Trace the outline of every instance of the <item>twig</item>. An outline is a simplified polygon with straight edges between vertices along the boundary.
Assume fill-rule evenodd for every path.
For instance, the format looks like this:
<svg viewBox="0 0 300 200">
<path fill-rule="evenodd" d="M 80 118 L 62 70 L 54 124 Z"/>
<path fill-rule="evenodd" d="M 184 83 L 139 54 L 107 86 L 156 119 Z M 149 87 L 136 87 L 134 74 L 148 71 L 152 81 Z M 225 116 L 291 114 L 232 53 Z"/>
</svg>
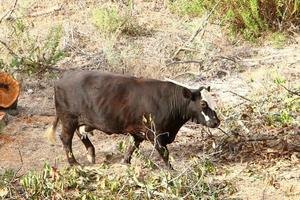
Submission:
<svg viewBox="0 0 300 200">
<path fill-rule="evenodd" d="M 23 163 L 24 165 L 23 160 L 23 158 L 20 150 L 18 147 L 19 158 L 20 156 L 21 165 L 18 169 L 15 174 L 16 177 L 17 175 L 22 168 L 23 168 Z"/>
<path fill-rule="evenodd" d="M 239 94 L 232 91 L 224 91 L 227 92 L 231 93 L 241 98 L 250 102 L 253 102 L 251 100 Z"/>
<path fill-rule="evenodd" d="M 168 181 L 168 184 L 172 183 L 172 182 L 182 176 L 184 175 L 182 174 L 184 174 L 189 170 L 190 170 L 192 165 L 190 164 L 189 166 L 185 167 L 185 169 L 175 177 Z"/>
<path fill-rule="evenodd" d="M 229 136 L 229 134 L 219 127 L 218 128 L 219 130 L 226 135 Z"/>
<path fill-rule="evenodd" d="M 20 58 L 19 57 L 6 43 L 1 40 L 0 39 L 0 43 L 8 50 L 10 54 L 16 58 Z"/>
<path fill-rule="evenodd" d="M 300 92 L 293 91 L 284 86 L 285 85 L 280 84 L 281 88 L 282 87 L 290 93 L 294 95 L 300 96 Z"/>
<path fill-rule="evenodd" d="M 200 32 L 202 29 L 203 33 L 203 35 L 202 33 L 200 40 L 203 37 L 204 33 L 204 29 L 208 22 L 208 20 L 220 2 L 220 0 L 214 5 L 214 6 L 210 12 L 203 21 L 203 22 L 198 28 L 196 31 L 183 46 L 184 47 L 179 47 L 175 52 L 172 57 L 172 60 L 177 56 L 179 52 L 183 50 L 187 44 L 192 42 Z"/>
<path fill-rule="evenodd" d="M 1 23 L 4 19 L 5 18 L 9 18 L 12 13 L 13 13 L 16 7 L 18 0 L 15 0 L 14 4 L 11 10 L 10 10 L 5 14 L 1 17 L 0 22 Z"/>
<path fill-rule="evenodd" d="M 237 59 L 235 57 L 221 56 L 217 56 L 211 61 L 213 62 L 217 61 L 219 59 L 223 59 L 231 61 L 235 63 L 237 63 Z"/>
<path fill-rule="evenodd" d="M 37 17 L 43 15 L 49 14 L 53 12 L 55 12 L 61 10 L 62 6 L 62 5 L 58 6 L 55 6 L 46 10 L 42 11 L 39 11 L 32 14 L 29 14 L 28 17 Z"/>
<path fill-rule="evenodd" d="M 271 136 L 273 137 L 268 137 L 254 138 L 247 139 L 243 141 L 240 142 L 255 142 L 260 141 L 275 140 L 279 138 L 275 136 Z"/>
<path fill-rule="evenodd" d="M 214 6 L 210 12 L 206 17 L 202 24 L 201 25 L 198 29 L 192 36 L 188 41 L 188 43 L 192 42 L 200 32 L 202 29 L 203 31 L 203 28 L 207 25 L 208 21 L 208 20 L 213 13 L 216 8 L 220 2 L 220 0 L 214 5 Z"/>
<path fill-rule="evenodd" d="M 203 61 L 192 60 L 189 60 L 185 61 L 174 61 L 166 64 L 166 66 L 169 66 L 175 64 L 191 63 L 197 63 L 201 65 L 203 64 Z"/>
<path fill-rule="evenodd" d="M 193 185 L 193 186 L 187 194 L 183 197 L 181 198 L 184 199 L 189 196 L 192 191 L 197 187 L 201 180 L 202 182 L 203 180 L 204 174 L 202 171 L 201 175 L 196 183 L 196 184 Z"/>
</svg>

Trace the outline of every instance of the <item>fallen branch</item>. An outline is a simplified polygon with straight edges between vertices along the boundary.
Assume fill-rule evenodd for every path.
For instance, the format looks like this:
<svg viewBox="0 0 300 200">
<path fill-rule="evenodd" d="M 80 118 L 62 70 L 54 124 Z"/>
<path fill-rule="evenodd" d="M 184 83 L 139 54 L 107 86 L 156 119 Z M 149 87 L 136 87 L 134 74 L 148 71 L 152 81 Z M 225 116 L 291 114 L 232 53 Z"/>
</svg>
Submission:
<svg viewBox="0 0 300 200">
<path fill-rule="evenodd" d="M 253 102 L 251 100 L 239 94 L 232 91 L 224 91 L 227 92 L 231 93 L 241 98 L 250 102 Z"/>
<path fill-rule="evenodd" d="M 189 60 L 185 61 L 174 61 L 166 64 L 166 66 L 169 66 L 174 64 L 178 64 L 191 63 L 196 63 L 202 65 L 204 61 Z"/>
<path fill-rule="evenodd" d="M 300 96 L 300 92 L 293 91 L 284 86 L 285 85 L 280 84 L 281 88 L 282 87 L 290 93 L 294 95 Z"/>
<path fill-rule="evenodd" d="M 27 17 L 37 17 L 42 15 L 46 15 L 51 13 L 54 12 L 61 10 L 62 6 L 63 5 L 58 5 L 60 6 L 55 6 L 46 10 L 36 12 L 28 15 Z"/>
<path fill-rule="evenodd" d="M 9 52 L 13 57 L 18 58 L 20 57 L 6 44 L 6 43 L 1 40 L 0 41 L 0 42 Z"/>
<path fill-rule="evenodd" d="M 15 0 L 14 4 L 11 10 L 10 10 L 5 14 L 1 17 L 0 22 L 1 23 L 4 19 L 5 17 L 7 20 L 14 11 L 16 7 L 18 0 Z"/>
<path fill-rule="evenodd" d="M 208 23 L 208 20 L 213 13 L 216 8 L 220 2 L 220 0 L 214 5 L 214 6 L 210 12 L 203 21 L 203 22 L 198 28 L 196 31 L 183 46 L 178 48 L 173 55 L 171 59 L 174 60 L 174 59 L 178 54 L 181 51 L 185 49 L 187 44 L 192 42 L 200 32 L 201 30 L 202 32 L 200 39 L 203 37 L 205 29 L 204 29 Z"/>
<path fill-rule="evenodd" d="M 256 142 L 260 141 L 275 140 L 279 138 L 275 136 L 270 136 L 272 137 L 267 137 L 253 138 L 247 139 L 241 142 Z"/>
<path fill-rule="evenodd" d="M 17 175 L 21 170 L 22 169 L 24 164 L 22 155 L 20 150 L 18 147 L 19 158 L 20 156 L 21 165 L 18 169 L 17 171 L 16 169 L 15 177 L 17 177 Z"/>
<path fill-rule="evenodd" d="M 237 59 L 240 60 L 239 58 L 224 56 L 217 56 L 211 61 L 214 62 L 215 62 L 219 59 L 223 59 L 231 61 L 235 63 L 237 63 Z"/>
<path fill-rule="evenodd" d="M 229 136 L 229 134 L 219 127 L 218 128 L 219 130 L 226 135 Z"/>
<path fill-rule="evenodd" d="M 173 77 L 173 79 L 177 79 L 179 77 L 186 75 L 191 75 L 195 77 L 198 77 L 200 75 L 193 72 L 184 72 L 179 74 L 178 74 Z"/>
</svg>

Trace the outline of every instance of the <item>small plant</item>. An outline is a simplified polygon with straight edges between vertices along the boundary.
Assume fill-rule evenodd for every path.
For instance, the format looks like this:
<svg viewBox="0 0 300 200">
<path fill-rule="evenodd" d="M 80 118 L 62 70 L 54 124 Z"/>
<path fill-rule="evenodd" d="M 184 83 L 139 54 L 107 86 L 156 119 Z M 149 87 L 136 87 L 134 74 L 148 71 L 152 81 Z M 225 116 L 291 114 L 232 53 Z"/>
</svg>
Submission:
<svg viewBox="0 0 300 200">
<path fill-rule="evenodd" d="M 205 10 L 205 0 L 177 0 L 173 1 L 170 1 L 169 6 L 172 12 L 175 13 L 176 13 L 181 16 L 189 16 L 194 17 L 201 16 Z"/>
<path fill-rule="evenodd" d="M 275 32 L 271 34 L 270 39 L 271 44 L 276 48 L 282 48 L 286 42 L 287 41 L 287 37 L 286 34 L 278 32 Z"/>
<path fill-rule="evenodd" d="M 10 196 L 14 195 L 14 189 L 12 183 L 14 181 L 16 173 L 14 170 L 8 169 L 6 170 L 5 170 L 3 174 L 0 174 L 0 199 L 4 199 Z"/>
<path fill-rule="evenodd" d="M 137 23 L 137 19 L 132 16 L 129 8 L 128 7 L 126 11 L 121 11 L 114 7 L 109 7 L 111 8 L 102 8 L 94 9 L 92 13 L 92 20 L 94 24 L 99 30 L 101 32 L 106 35 L 117 34 L 115 33 L 120 33 L 131 36 L 146 35 L 150 34 L 149 33 L 145 28 L 141 26 Z"/>
<path fill-rule="evenodd" d="M 278 76 L 274 78 L 274 83 L 278 85 L 284 84 L 286 81 L 286 79 L 285 78 L 281 76 Z"/>
<path fill-rule="evenodd" d="M 112 8 L 108 9 L 109 8 L 105 8 L 103 9 L 95 9 L 92 13 L 92 18 L 95 25 L 101 32 L 108 33 L 116 32 L 123 24 L 124 23 L 124 19 L 121 18 L 123 17 L 119 15 L 117 10 L 116 8 Z"/>
</svg>

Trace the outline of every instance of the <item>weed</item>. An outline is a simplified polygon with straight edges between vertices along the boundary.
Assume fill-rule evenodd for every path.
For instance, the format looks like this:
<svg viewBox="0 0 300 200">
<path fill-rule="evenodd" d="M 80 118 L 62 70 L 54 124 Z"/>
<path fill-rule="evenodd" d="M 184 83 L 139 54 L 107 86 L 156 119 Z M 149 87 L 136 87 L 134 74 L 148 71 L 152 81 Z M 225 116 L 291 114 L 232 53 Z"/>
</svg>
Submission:
<svg viewBox="0 0 300 200">
<path fill-rule="evenodd" d="M 270 38 L 271 44 L 274 46 L 272 47 L 278 48 L 282 48 L 286 42 L 287 40 L 287 35 L 283 33 L 279 32 L 275 32 L 271 34 Z"/>
</svg>

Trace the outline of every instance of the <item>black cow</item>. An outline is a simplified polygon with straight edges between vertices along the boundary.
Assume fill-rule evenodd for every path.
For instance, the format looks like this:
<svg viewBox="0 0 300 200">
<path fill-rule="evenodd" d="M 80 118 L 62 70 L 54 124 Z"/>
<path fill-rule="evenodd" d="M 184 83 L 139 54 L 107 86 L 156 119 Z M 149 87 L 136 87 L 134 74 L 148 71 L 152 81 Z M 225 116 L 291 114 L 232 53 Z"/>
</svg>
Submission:
<svg viewBox="0 0 300 200">
<path fill-rule="evenodd" d="M 201 87 L 198 89 L 189 89 L 169 81 L 163 81 L 151 79 L 138 78 L 129 76 L 93 71 L 77 71 L 68 73 L 55 83 L 55 98 L 56 118 L 52 125 L 48 130 L 48 135 L 49 141 L 55 139 L 55 132 L 59 119 L 62 124 L 62 132 L 60 136 L 62 142 L 70 165 L 78 164 L 72 152 L 72 139 L 75 132 L 80 137 L 88 152 L 88 158 L 90 162 L 95 163 L 95 148 L 87 136 L 83 136 L 83 132 L 88 132 L 94 129 L 100 130 L 108 134 L 130 134 L 134 139 L 134 143 L 129 148 L 124 158 L 124 162 L 130 163 L 131 157 L 133 153 L 143 140 L 150 140 L 154 145 L 168 167 L 172 168 L 169 161 L 169 153 L 166 145 L 173 142 L 179 129 L 189 120 L 199 123 L 212 128 L 218 127 L 220 122 L 210 103 L 207 99 L 209 88 Z"/>
</svg>

